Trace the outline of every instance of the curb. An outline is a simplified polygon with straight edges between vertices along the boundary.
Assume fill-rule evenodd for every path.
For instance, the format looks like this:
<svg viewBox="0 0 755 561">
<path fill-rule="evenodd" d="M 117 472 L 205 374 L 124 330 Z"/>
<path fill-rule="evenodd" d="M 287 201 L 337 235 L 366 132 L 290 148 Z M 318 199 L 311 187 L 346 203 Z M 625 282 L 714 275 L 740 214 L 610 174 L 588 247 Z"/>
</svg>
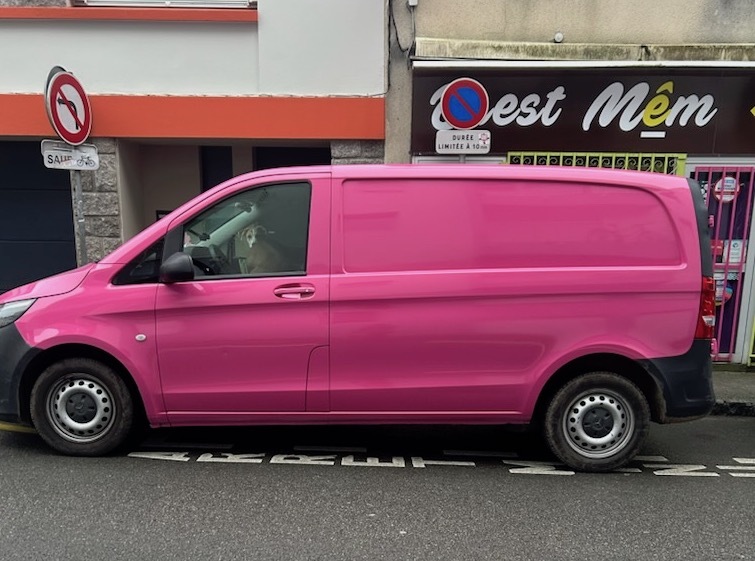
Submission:
<svg viewBox="0 0 755 561">
<path fill-rule="evenodd" d="M 737 401 L 717 401 L 710 415 L 740 416 L 751 417 L 755 417 L 755 403 L 751 402 Z"/>
</svg>

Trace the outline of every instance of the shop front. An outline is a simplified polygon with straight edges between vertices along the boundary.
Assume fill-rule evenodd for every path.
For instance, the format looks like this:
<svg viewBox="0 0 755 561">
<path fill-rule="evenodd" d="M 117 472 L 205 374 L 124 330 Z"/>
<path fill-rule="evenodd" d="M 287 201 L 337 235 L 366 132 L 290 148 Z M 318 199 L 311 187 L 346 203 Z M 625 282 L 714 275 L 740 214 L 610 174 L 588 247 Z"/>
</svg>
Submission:
<svg viewBox="0 0 755 561">
<path fill-rule="evenodd" d="M 753 336 L 755 258 L 747 250 L 753 243 L 752 223 L 755 179 L 755 64 L 747 62 L 651 62 L 417 61 L 413 65 L 411 152 L 413 162 L 464 162 L 517 165 L 557 165 L 630 169 L 686 176 L 698 180 L 709 210 L 717 290 L 717 344 L 713 354 L 716 362 L 749 362 Z"/>
</svg>

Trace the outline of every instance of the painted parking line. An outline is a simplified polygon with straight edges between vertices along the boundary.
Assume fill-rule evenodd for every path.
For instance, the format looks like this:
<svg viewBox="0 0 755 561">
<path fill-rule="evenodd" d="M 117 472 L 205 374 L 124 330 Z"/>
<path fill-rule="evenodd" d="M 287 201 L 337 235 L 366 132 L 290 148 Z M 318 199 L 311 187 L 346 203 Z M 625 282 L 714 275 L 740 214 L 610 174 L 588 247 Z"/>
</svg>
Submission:
<svg viewBox="0 0 755 561">
<path fill-rule="evenodd" d="M 156 460 L 158 460 L 188 462 L 193 458 L 190 457 L 188 452 L 154 452 L 145 451 L 141 452 L 132 452 L 128 454 L 128 457 Z"/>
<path fill-rule="evenodd" d="M 662 464 L 657 463 L 653 464 L 643 464 L 643 468 L 653 470 L 653 474 L 659 476 L 675 476 L 698 477 L 718 477 L 721 475 L 715 472 L 703 471 L 707 469 L 706 465 L 685 464 Z"/>
<path fill-rule="evenodd" d="M 420 457 L 413 456 L 411 459 L 413 468 L 423 468 L 434 465 L 437 466 L 470 467 L 477 467 L 474 461 L 439 460 L 427 460 Z"/>
<path fill-rule="evenodd" d="M 304 454 L 300 452 L 271 454 L 266 452 L 232 453 L 219 451 L 194 454 L 188 451 L 135 451 L 127 455 L 132 458 L 191 463 L 239 464 L 256 465 L 290 465 L 332 467 L 393 468 L 397 469 L 438 467 L 453 468 L 469 468 L 482 467 L 478 462 L 471 459 L 441 459 L 437 457 L 426 458 L 421 456 L 371 456 L 363 454 Z M 667 477 L 717 478 L 727 474 L 739 478 L 755 478 L 755 458 L 732 457 L 733 465 L 718 465 L 710 467 L 703 464 L 691 464 L 673 463 L 663 456 L 638 456 L 626 467 L 616 470 L 611 473 L 626 475 L 640 474 Z M 564 476 L 587 475 L 575 472 L 560 462 L 506 458 L 502 460 L 482 460 L 484 466 L 501 466 L 506 473 L 514 475 L 539 476 Z"/>
<path fill-rule="evenodd" d="M 565 476 L 575 475 L 575 472 L 567 469 L 558 469 L 563 465 L 555 462 L 533 461 L 513 461 L 510 460 L 502 462 L 507 466 L 516 466 L 508 468 L 508 472 L 512 474 L 534 475 Z"/>
<path fill-rule="evenodd" d="M 727 470 L 732 477 L 745 478 L 755 478 L 755 458 L 735 458 L 732 459 L 739 465 L 718 465 L 717 468 L 723 470 Z"/>
<path fill-rule="evenodd" d="M 220 453 L 217 457 L 214 453 L 205 453 L 197 458 L 197 462 L 222 463 L 254 463 L 258 464 L 263 462 L 265 455 L 264 453 L 260 454 L 255 453 L 247 454 Z"/>
</svg>

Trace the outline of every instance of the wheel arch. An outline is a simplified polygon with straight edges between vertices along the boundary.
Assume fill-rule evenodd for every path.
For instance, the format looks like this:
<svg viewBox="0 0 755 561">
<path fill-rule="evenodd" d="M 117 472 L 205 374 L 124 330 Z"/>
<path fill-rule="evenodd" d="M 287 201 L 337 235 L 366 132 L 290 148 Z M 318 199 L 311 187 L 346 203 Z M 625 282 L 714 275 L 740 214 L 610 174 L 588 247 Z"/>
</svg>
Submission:
<svg viewBox="0 0 755 561">
<path fill-rule="evenodd" d="M 31 392 L 36 381 L 43 372 L 51 365 L 62 360 L 72 358 L 85 358 L 95 360 L 112 368 L 128 387 L 134 406 L 134 416 L 139 422 L 144 423 L 148 420 L 141 393 L 134 379 L 128 370 L 117 358 L 103 350 L 89 345 L 81 344 L 63 344 L 45 350 L 37 354 L 28 364 L 21 377 L 19 385 L 19 412 L 22 422 L 32 424 L 30 405 Z"/>
<path fill-rule="evenodd" d="M 574 359 L 559 368 L 547 381 L 541 390 L 537 399 L 533 413 L 532 424 L 540 424 L 543 419 L 548 405 L 558 390 L 571 380 L 582 374 L 599 371 L 606 371 L 614 373 L 634 383 L 640 389 L 648 403 L 651 415 L 651 420 L 656 422 L 664 418 L 665 412 L 665 403 L 662 390 L 651 374 L 638 362 L 625 356 L 613 353 L 594 353 Z"/>
</svg>

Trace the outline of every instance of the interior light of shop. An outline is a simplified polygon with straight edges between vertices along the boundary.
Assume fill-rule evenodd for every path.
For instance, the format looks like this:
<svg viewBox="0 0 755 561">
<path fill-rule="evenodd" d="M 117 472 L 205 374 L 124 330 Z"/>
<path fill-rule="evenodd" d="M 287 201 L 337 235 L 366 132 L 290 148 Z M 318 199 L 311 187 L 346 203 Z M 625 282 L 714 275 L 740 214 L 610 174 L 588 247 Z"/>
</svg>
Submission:
<svg viewBox="0 0 755 561">
<path fill-rule="evenodd" d="M 168 8 L 172 7 L 179 8 L 248 8 L 253 6 L 257 2 L 250 0 L 74 0 L 73 4 L 78 6 L 101 7 L 157 7 Z"/>
</svg>

